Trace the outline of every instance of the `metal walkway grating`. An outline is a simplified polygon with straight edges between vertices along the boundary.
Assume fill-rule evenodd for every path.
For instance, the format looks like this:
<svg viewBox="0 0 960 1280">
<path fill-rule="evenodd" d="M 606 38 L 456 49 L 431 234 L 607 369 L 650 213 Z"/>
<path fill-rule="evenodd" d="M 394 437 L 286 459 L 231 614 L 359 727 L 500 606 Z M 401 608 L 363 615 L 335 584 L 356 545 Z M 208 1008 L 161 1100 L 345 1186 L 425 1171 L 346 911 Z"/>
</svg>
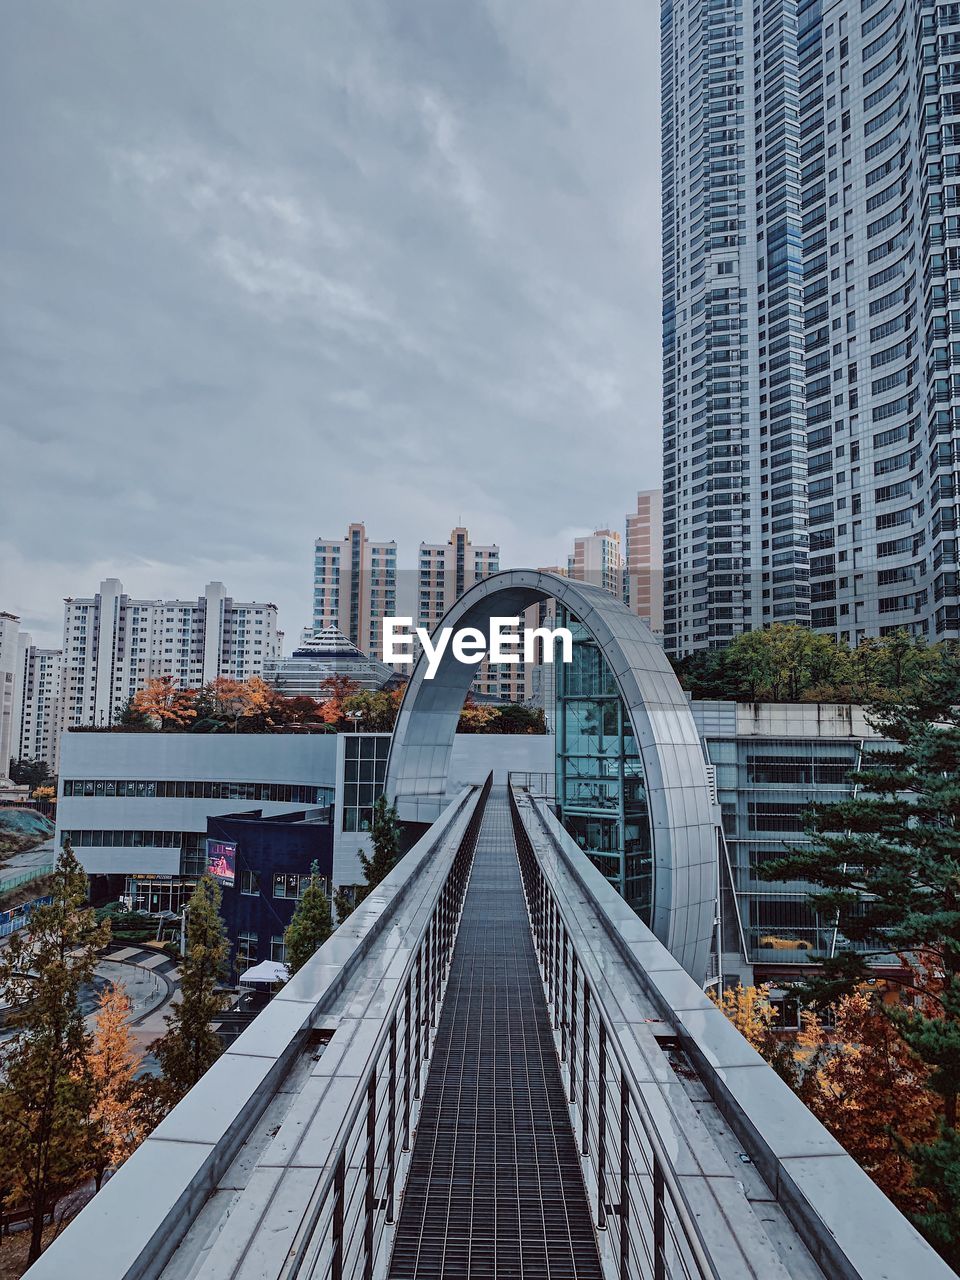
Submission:
<svg viewBox="0 0 960 1280">
<path fill-rule="evenodd" d="M 523 895 L 506 790 L 497 787 L 490 795 L 480 834 L 426 1086 L 389 1272 L 391 1280 L 477 1280 L 488 1277 L 498 1280 L 599 1280 L 601 1273 L 597 1245 L 565 1099 Z"/>
</svg>

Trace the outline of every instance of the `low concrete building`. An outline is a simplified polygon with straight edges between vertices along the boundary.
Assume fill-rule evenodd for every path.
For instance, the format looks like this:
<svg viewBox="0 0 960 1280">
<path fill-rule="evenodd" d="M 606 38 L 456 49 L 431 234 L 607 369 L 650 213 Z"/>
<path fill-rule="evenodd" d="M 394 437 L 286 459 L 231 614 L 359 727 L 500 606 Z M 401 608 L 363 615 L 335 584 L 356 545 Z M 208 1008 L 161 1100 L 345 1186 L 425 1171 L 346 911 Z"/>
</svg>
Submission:
<svg viewBox="0 0 960 1280">
<path fill-rule="evenodd" d="M 63 735 L 57 816 L 57 843 L 69 837 L 100 898 L 126 895 L 141 902 L 147 892 L 158 910 L 176 910 L 206 866 L 207 820 L 250 807 L 269 819 L 294 809 L 334 804 L 333 883 L 356 884 L 362 879 L 357 850 L 370 848 L 369 824 L 372 807 L 383 786 L 390 734 L 243 734 L 137 733 L 81 731 Z M 535 735 L 458 735 L 451 767 L 451 791 L 493 773 L 504 784 L 509 771 L 541 772 L 553 769 L 553 738 Z"/>
</svg>

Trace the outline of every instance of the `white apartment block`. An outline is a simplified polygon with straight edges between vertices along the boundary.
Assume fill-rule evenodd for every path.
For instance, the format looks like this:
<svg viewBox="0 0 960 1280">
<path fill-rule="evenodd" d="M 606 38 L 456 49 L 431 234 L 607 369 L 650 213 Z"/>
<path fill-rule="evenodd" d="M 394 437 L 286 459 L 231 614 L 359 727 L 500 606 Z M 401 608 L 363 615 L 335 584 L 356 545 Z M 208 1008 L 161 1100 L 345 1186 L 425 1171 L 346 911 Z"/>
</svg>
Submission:
<svg viewBox="0 0 960 1280">
<path fill-rule="evenodd" d="M 656 636 L 663 635 L 663 493 L 661 489 L 639 491 L 637 498 L 637 511 L 626 516 L 626 580 L 627 602 L 631 611 L 643 620 Z"/>
<path fill-rule="evenodd" d="M 137 600 L 126 595 L 119 579 L 106 579 L 95 597 L 65 600 L 61 723 L 64 728 L 80 725 L 108 725 L 113 723 L 131 696 L 153 678 L 168 676 L 180 687 L 198 687 L 220 676 L 243 680 L 262 675 L 265 661 L 279 657 L 281 644 L 275 604 L 233 601 L 220 581 L 208 584 L 200 597 L 194 600 Z"/>
<path fill-rule="evenodd" d="M 608 529 L 598 529 L 593 534 L 575 538 L 573 554 L 568 559 L 568 576 L 575 580 L 587 582 L 602 587 L 618 599 L 622 599 L 624 594 L 624 564 L 620 531 Z"/>
<path fill-rule="evenodd" d="M 8 778 L 10 762 L 17 752 L 15 727 L 20 617 L 8 612 L 0 612 L 0 779 Z"/>
<path fill-rule="evenodd" d="M 20 632 L 18 650 L 14 733 L 17 759 L 45 762 L 52 775 L 58 772 L 60 725 L 60 705 L 62 681 L 62 650 L 35 647 L 29 633 Z"/>
<path fill-rule="evenodd" d="M 346 537 L 340 540 L 318 538 L 315 543 L 312 632 L 318 634 L 331 626 L 336 628 L 365 654 L 378 658 L 382 651 L 382 616 L 397 614 L 397 551 L 395 542 L 373 542 L 368 538 L 363 522 L 349 525 Z M 302 637 L 308 642 L 311 633 L 309 628 Z"/>
</svg>

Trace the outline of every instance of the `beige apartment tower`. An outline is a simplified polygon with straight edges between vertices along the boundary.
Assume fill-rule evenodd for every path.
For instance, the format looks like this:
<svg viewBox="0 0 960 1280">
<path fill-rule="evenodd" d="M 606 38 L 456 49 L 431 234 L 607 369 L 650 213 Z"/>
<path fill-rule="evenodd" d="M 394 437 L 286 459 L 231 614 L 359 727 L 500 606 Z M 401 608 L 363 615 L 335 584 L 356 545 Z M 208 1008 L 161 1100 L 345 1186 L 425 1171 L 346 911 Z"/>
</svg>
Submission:
<svg viewBox="0 0 960 1280">
<path fill-rule="evenodd" d="M 382 617 L 397 614 L 397 556 L 396 541 L 374 542 L 369 539 L 364 524 L 359 522 L 350 525 L 344 538 L 337 540 L 318 538 L 315 543 L 312 633 L 317 635 L 331 626 L 335 627 L 366 655 L 378 656 L 382 650 Z M 304 633 L 304 640 L 310 640 L 310 631 Z"/>
<path fill-rule="evenodd" d="M 626 516 L 626 550 L 627 602 L 632 612 L 644 621 L 656 636 L 662 637 L 664 623 L 663 606 L 663 491 L 658 489 L 640 491 L 637 496 L 637 511 Z"/>
</svg>

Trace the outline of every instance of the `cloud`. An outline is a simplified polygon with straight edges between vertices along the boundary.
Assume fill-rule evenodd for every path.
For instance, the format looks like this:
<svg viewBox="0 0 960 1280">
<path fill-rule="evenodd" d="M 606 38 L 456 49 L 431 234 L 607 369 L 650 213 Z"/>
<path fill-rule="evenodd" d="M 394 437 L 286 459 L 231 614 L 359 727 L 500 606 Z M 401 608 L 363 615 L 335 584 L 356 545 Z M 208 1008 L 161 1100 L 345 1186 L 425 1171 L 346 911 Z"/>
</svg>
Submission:
<svg viewBox="0 0 960 1280">
<path fill-rule="evenodd" d="M 510 3 L 505 0 L 420 0 L 409 6 L 374 0 L 334 8 L 293 0 L 274 14 L 227 3 L 127 6 L 116 0 L 14 7 L 0 59 L 10 113 L 30 125 L 0 136 L 6 185 L 5 232 L 0 248 L 0 466 L 15 476 L 0 505 L 0 607 L 31 616 L 41 640 L 56 641 L 64 594 L 90 595 L 103 576 L 119 576 L 133 595 L 194 595 L 216 577 L 238 598 L 276 599 L 287 635 L 296 635 L 309 614 L 312 540 L 364 518 L 373 537 L 398 539 L 401 564 L 413 565 L 418 541 L 440 541 L 463 519 L 479 542 L 500 541 L 503 564 L 564 562 L 573 528 L 622 520 L 638 489 L 659 481 L 659 270 L 655 12 L 624 0 Z"/>
</svg>

